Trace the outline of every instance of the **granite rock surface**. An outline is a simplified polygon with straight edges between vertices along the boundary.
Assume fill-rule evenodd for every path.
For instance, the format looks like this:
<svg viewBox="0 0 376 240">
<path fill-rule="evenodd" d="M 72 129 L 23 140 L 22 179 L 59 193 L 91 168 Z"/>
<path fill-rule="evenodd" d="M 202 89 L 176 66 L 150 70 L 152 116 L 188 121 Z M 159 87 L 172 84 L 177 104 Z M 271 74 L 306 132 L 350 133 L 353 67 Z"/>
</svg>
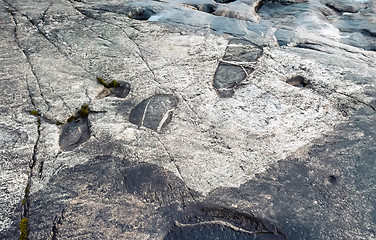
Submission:
<svg viewBox="0 0 376 240">
<path fill-rule="evenodd" d="M 0 239 L 19 239 L 22 232 L 30 239 L 323 239 L 376 239 L 376 114 L 376 4 L 370 0 L 236 0 L 232 1 L 190 0 L 128 1 L 60 0 L 56 1 L 0 0 L 0 73 L 1 83 L 0 151 Z M 19 226 L 21 219 L 28 219 L 26 229 Z"/>
</svg>

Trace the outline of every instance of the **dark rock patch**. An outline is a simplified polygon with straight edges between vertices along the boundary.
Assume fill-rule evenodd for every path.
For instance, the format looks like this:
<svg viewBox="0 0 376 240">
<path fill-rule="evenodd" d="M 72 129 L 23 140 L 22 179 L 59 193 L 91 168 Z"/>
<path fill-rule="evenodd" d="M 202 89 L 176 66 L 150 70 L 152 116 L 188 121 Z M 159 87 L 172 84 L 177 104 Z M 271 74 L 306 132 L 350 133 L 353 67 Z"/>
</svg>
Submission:
<svg viewBox="0 0 376 240">
<path fill-rule="evenodd" d="M 333 175 L 330 175 L 328 178 L 328 182 L 332 184 L 335 184 L 337 181 L 337 177 Z"/>
<path fill-rule="evenodd" d="M 303 77 L 299 75 L 298 75 L 296 76 L 295 76 L 291 78 L 289 78 L 286 82 L 291 85 L 295 87 L 302 88 L 308 87 L 310 84 L 308 80 Z"/>
<path fill-rule="evenodd" d="M 212 13 L 216 11 L 217 10 L 217 6 L 214 4 L 207 3 L 205 4 L 195 4 L 189 5 L 195 8 L 199 11 L 205 12 L 208 13 Z"/>
<path fill-rule="evenodd" d="M 249 41 L 241 39 L 234 39 L 230 41 L 223 58 L 224 61 L 228 61 L 247 62 L 253 62 L 257 61 L 260 56 L 261 56 L 263 52 L 262 48 L 256 45 Z"/>
<path fill-rule="evenodd" d="M 149 9 L 139 8 L 135 8 L 130 10 L 127 16 L 132 19 L 141 20 L 147 20 L 152 16 L 156 14 L 153 10 Z"/>
<path fill-rule="evenodd" d="M 259 13 L 260 9 L 263 8 L 273 8 L 273 4 L 287 5 L 299 3 L 306 3 L 310 0 L 260 0 L 256 3 L 255 8 L 255 12 L 258 13 Z M 274 7 L 275 9 L 275 6 Z"/>
<path fill-rule="evenodd" d="M 248 64 L 256 62 L 263 53 L 263 49 L 255 44 L 247 40 L 241 39 L 231 39 L 226 49 L 225 54 L 222 61 L 218 64 L 218 66 L 214 76 L 213 85 L 220 97 L 232 97 L 234 93 L 234 88 L 243 82 L 248 76 L 248 75 L 254 71 L 254 68 L 248 66 L 250 65 Z"/>
<path fill-rule="evenodd" d="M 338 13 L 342 13 L 341 14 L 346 12 L 351 13 L 356 13 L 360 10 L 366 7 L 366 4 L 364 3 L 354 3 L 354 1 L 353 0 L 352 4 L 346 4 L 346 2 L 335 0 L 337 1 L 329 1 L 324 5 Z"/>
<path fill-rule="evenodd" d="M 178 103 L 178 99 L 174 95 L 170 94 L 158 94 L 144 100 L 140 103 L 134 108 L 132 110 L 129 116 L 129 120 L 130 122 L 139 126 L 144 126 L 151 129 L 159 132 L 163 128 L 167 126 L 171 121 L 174 108 L 176 108 Z"/>
<path fill-rule="evenodd" d="M 88 116 L 90 112 L 88 105 L 83 105 L 79 111 L 75 115 L 68 118 L 67 123 L 63 125 L 62 131 L 59 138 L 59 145 L 62 150 L 67 151 L 72 150 L 86 141 L 90 138 L 90 130 L 89 125 Z"/>
<path fill-rule="evenodd" d="M 230 3 L 235 1 L 237 0 L 214 0 L 215 2 L 220 3 Z"/>
<path fill-rule="evenodd" d="M 143 119 L 144 117 L 144 113 L 148 104 L 150 100 L 150 98 L 149 98 L 142 101 L 133 108 L 130 113 L 129 117 L 129 121 L 134 124 L 135 124 L 140 127 L 142 124 Z"/>
<path fill-rule="evenodd" d="M 234 92 L 234 88 L 247 78 L 248 74 L 250 74 L 254 69 L 228 63 L 222 62 L 220 62 L 215 73 L 214 78 L 213 85 L 221 97 L 230 97 L 232 96 Z"/>
<path fill-rule="evenodd" d="M 59 145 L 62 150 L 67 151 L 73 150 L 75 148 L 86 141 L 90 138 L 90 131 L 87 118 L 79 118 L 77 119 L 67 123 L 63 126 L 62 132 L 59 139 Z"/>
</svg>

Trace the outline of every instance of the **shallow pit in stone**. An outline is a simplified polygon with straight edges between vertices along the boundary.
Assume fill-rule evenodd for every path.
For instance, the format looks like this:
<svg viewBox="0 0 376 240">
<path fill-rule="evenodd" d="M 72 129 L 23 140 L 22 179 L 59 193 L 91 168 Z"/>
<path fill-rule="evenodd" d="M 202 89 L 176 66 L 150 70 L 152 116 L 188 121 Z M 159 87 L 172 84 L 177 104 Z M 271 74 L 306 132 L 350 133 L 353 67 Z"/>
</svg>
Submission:
<svg viewBox="0 0 376 240">
<path fill-rule="evenodd" d="M 156 14 L 157 13 L 150 9 L 140 8 L 133 8 L 135 9 L 131 9 L 128 13 L 127 16 L 132 19 L 141 20 L 147 20 L 152 16 Z"/>
<path fill-rule="evenodd" d="M 308 80 L 303 77 L 299 75 L 289 78 L 286 82 L 291 85 L 295 87 L 301 88 L 305 88 L 309 86 L 310 84 Z"/>
</svg>

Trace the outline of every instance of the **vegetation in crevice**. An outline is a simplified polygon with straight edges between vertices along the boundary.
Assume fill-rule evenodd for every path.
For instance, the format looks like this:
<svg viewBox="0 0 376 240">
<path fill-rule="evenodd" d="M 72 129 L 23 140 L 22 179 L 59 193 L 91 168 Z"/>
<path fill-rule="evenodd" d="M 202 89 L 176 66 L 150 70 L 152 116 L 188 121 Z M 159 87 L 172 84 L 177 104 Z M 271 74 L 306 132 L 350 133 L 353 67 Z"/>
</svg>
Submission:
<svg viewBox="0 0 376 240">
<path fill-rule="evenodd" d="M 109 83 L 106 82 L 103 78 L 99 77 L 97 77 L 97 81 L 102 85 L 107 88 L 115 88 L 120 87 L 120 83 L 115 80 L 114 80 Z"/>
<path fill-rule="evenodd" d="M 36 110 L 30 110 L 29 113 L 34 116 L 40 116 L 39 112 Z"/>
<path fill-rule="evenodd" d="M 30 191 L 30 183 L 28 183 L 26 187 L 24 192 L 24 196 L 22 200 L 23 215 L 22 215 L 23 217 L 20 222 L 19 226 L 20 234 L 20 240 L 24 240 L 28 239 L 28 212 L 29 204 L 28 199 Z"/>
<path fill-rule="evenodd" d="M 19 226 L 20 230 L 20 238 L 18 239 L 23 240 L 27 240 L 28 238 L 28 218 L 26 217 L 24 217 L 20 222 Z"/>
<path fill-rule="evenodd" d="M 78 119 L 79 118 L 87 118 L 90 112 L 90 109 L 88 105 L 86 103 L 84 106 L 83 104 L 79 110 L 78 110 L 76 114 L 68 118 L 67 121 L 68 123 Z"/>
</svg>

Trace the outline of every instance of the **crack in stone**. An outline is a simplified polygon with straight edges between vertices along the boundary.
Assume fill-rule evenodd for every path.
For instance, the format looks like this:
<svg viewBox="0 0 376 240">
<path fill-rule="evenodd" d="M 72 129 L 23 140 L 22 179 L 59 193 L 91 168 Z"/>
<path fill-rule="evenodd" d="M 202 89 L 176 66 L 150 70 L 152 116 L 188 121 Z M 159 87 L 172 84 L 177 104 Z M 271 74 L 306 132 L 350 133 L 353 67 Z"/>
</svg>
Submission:
<svg viewBox="0 0 376 240">
<path fill-rule="evenodd" d="M 341 92 L 335 91 L 335 93 L 342 95 L 351 99 L 352 99 L 360 104 L 362 104 L 369 107 L 374 111 L 376 111 L 376 108 L 370 104 L 356 98 L 357 97 L 352 96 L 349 94 L 348 94 Z"/>
<path fill-rule="evenodd" d="M 73 113 L 72 109 L 68 106 L 64 99 L 61 95 L 57 94 L 56 93 L 53 87 L 52 88 L 50 82 L 48 82 L 48 84 L 54 94 L 60 98 L 63 103 L 64 106 L 68 109 L 71 114 Z"/>
<path fill-rule="evenodd" d="M 45 18 L 47 13 L 50 8 L 54 3 L 51 3 L 46 9 L 43 13 L 42 16 L 41 20 L 44 22 L 46 22 Z"/>
<path fill-rule="evenodd" d="M 29 218 L 29 214 L 30 204 L 29 197 L 31 185 L 31 179 L 33 175 L 33 169 L 37 161 L 37 156 L 38 146 L 40 139 L 41 134 L 40 133 L 40 129 L 41 123 L 40 116 L 38 116 L 37 121 L 37 138 L 35 143 L 33 149 L 31 160 L 29 163 L 30 172 L 28 176 L 24 197 L 22 201 L 23 205 L 22 221 Z M 49 108 L 49 105 L 43 96 L 40 85 L 39 79 L 34 71 L 33 66 L 26 51 L 21 47 L 18 36 L 17 29 L 18 24 L 17 20 L 15 16 L 15 9 L 5 0 L 3 0 L 10 9 L 9 13 L 10 13 L 12 20 L 14 24 L 14 34 L 15 42 L 18 47 L 21 51 L 25 57 L 30 67 L 32 73 L 37 81 L 41 97 Z M 25 78 L 27 88 L 29 95 L 30 100 L 35 109 L 37 109 L 37 106 L 34 100 L 32 92 L 31 93 L 29 82 Z M 26 227 L 26 234 L 28 234 L 27 229 L 27 224 Z"/>
<path fill-rule="evenodd" d="M 178 173 L 178 175 L 182 180 L 184 184 L 184 186 L 188 191 L 191 197 L 194 202 L 197 202 L 196 199 L 193 194 L 191 190 L 186 184 L 184 179 L 181 173 L 181 171 L 180 169 L 175 162 L 175 161 L 173 157 L 167 149 L 164 144 L 160 139 L 158 136 L 153 133 L 152 132 L 152 136 L 158 140 L 158 141 L 161 145 L 164 151 L 165 151 L 169 158 L 171 162 L 174 166 Z"/>
<path fill-rule="evenodd" d="M 188 224 L 182 223 L 175 221 L 175 225 L 179 227 L 188 227 L 204 225 L 212 225 L 214 224 L 228 227 L 235 231 L 240 232 L 251 234 L 274 234 L 273 232 L 269 231 L 251 231 L 247 230 L 237 227 L 230 223 L 222 220 L 212 220 L 210 221 L 204 221 L 197 223 L 192 223 Z"/>
<path fill-rule="evenodd" d="M 140 46 L 122 27 L 117 24 L 113 23 L 100 19 L 94 17 L 89 15 L 75 6 L 73 2 L 71 0 L 67 0 L 71 3 L 75 10 L 84 16 L 91 19 L 97 20 L 102 22 L 116 27 L 120 29 L 131 42 L 137 47 L 138 51 L 136 53 L 145 64 L 148 70 L 153 76 L 153 81 L 157 83 L 160 87 L 162 89 L 165 91 L 168 90 L 167 93 L 168 91 L 172 92 L 173 91 L 169 88 L 166 89 L 161 83 L 157 80 L 156 75 L 154 71 L 146 60 L 143 54 L 142 55 L 142 50 Z"/>
<path fill-rule="evenodd" d="M 17 30 L 18 22 L 15 15 L 15 10 L 7 1 L 3 0 L 11 9 L 12 10 L 10 13 L 13 22 L 15 27 L 14 28 L 14 34 L 15 42 L 19 49 L 20 49 L 29 65 L 30 69 L 31 72 L 36 80 L 39 90 L 39 94 L 46 104 L 48 109 L 47 111 L 49 110 L 51 106 L 49 102 L 44 99 L 43 93 L 41 89 L 40 80 L 35 72 L 33 64 L 32 64 L 28 53 L 21 46 L 19 39 Z M 29 97 L 33 106 L 37 109 L 38 109 L 34 99 L 30 87 L 28 80 L 25 78 L 26 83 L 28 92 L 29 92 Z"/>
<path fill-rule="evenodd" d="M 58 216 L 56 215 L 54 219 L 53 224 L 51 231 L 51 238 L 49 239 L 54 240 L 58 240 L 57 235 L 59 231 L 59 227 L 58 226 L 62 224 L 62 220 L 64 220 L 64 216 L 65 208 L 63 208 L 60 216 Z"/>
<path fill-rule="evenodd" d="M 42 36 L 55 47 L 57 51 L 61 54 L 67 59 L 74 65 L 79 67 L 88 74 L 93 76 L 94 74 L 85 69 L 85 68 L 73 60 L 66 54 L 61 50 L 59 46 L 54 43 L 48 36 L 44 30 L 44 29 L 38 26 L 28 15 L 24 14 L 23 14 L 5 0 L 3 0 L 12 10 L 17 12 L 19 13 L 29 21 L 31 25 L 35 27 Z M 23 49 L 21 47 L 18 40 L 17 39 L 17 43 L 22 51 L 29 61 L 28 53 Z M 53 4 L 51 4 L 44 12 L 43 18 L 46 18 L 45 17 L 45 15 L 49 9 Z M 12 17 L 14 20 L 17 27 L 17 22 L 15 18 L 12 13 Z M 35 75 L 35 72 L 32 73 Z M 42 20 L 43 22 L 44 20 L 42 18 Z"/>
</svg>

